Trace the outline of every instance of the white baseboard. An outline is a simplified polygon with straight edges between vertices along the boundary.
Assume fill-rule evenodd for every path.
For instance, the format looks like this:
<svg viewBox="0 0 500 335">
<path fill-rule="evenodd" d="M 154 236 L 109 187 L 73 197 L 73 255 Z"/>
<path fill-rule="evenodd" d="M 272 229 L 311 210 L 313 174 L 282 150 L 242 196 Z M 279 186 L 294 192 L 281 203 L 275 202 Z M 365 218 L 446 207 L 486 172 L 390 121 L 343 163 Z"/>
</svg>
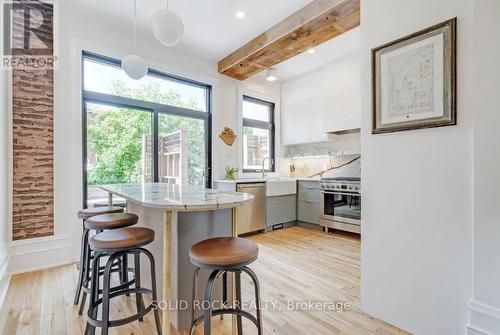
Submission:
<svg viewBox="0 0 500 335">
<path fill-rule="evenodd" d="M 10 258 L 8 270 L 10 274 L 16 274 L 29 272 L 71 263 L 73 262 L 72 253 L 71 237 L 68 233 L 63 235 L 39 238 L 27 240 L 15 241 L 10 244 Z"/>
<path fill-rule="evenodd" d="M 500 334 L 500 309 L 495 307 L 475 300 L 471 300 L 468 305 L 470 313 L 470 321 L 468 325 L 468 335 L 495 335 Z"/>
</svg>

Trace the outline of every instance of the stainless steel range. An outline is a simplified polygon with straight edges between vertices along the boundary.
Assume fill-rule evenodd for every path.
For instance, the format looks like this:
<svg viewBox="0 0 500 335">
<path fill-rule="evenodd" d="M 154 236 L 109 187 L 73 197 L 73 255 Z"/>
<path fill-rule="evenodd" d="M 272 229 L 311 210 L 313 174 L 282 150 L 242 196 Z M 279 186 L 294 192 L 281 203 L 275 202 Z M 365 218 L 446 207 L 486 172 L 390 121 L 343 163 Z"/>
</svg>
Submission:
<svg viewBox="0 0 500 335">
<path fill-rule="evenodd" d="M 337 178 L 325 178 L 320 181 L 322 198 L 321 205 L 321 217 L 320 224 L 326 228 L 332 228 L 361 234 L 361 181 L 359 177 L 341 177 Z"/>
</svg>

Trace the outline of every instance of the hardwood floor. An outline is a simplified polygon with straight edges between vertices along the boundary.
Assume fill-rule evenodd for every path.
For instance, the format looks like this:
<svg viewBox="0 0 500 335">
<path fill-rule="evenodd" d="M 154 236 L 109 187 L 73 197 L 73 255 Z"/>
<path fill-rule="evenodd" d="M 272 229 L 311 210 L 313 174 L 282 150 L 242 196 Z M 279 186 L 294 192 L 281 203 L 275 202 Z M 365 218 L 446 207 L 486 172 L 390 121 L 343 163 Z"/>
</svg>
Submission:
<svg viewBox="0 0 500 335">
<path fill-rule="evenodd" d="M 320 335 L 339 334 L 359 335 L 368 334 L 386 335 L 407 333 L 365 314 L 360 311 L 360 240 L 350 235 L 331 233 L 327 236 L 321 232 L 299 227 L 293 227 L 264 234 L 255 235 L 250 238 L 259 244 L 260 252 L 258 261 L 250 266 L 258 275 L 261 285 L 261 297 L 271 308 L 274 304 L 282 310 L 269 308 L 263 311 L 264 334 L 289 335 L 322 334 Z M 2 334 L 82 334 L 85 324 L 85 317 L 77 315 L 77 309 L 72 303 L 77 274 L 75 264 L 31 273 L 14 276 L 9 289 L 6 302 L 10 307 L 6 324 Z M 111 329 L 110 334 L 155 334 L 154 322 L 150 313 L 143 323 L 136 322 L 122 327 Z M 112 299 L 112 318 L 133 314 L 135 310 L 135 302 L 133 297 Z M 326 310 L 288 310 L 288 302 L 307 303 L 307 301 L 325 303 Z M 230 316 L 226 316 L 224 321 L 214 320 L 214 335 L 230 335 Z M 253 292 L 249 279 L 243 276 L 242 284 L 244 301 L 251 301 Z M 331 302 L 350 304 L 350 308 L 342 312 L 331 311 Z M 257 334 L 253 324 L 244 321 L 245 335 Z"/>
</svg>

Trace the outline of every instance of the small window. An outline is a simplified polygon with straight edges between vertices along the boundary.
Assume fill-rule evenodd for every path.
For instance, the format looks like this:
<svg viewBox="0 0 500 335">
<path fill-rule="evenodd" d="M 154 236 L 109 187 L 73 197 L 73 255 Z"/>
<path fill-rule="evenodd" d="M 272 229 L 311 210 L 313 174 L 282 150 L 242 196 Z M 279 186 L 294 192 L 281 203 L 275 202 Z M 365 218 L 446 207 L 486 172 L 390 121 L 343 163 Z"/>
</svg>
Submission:
<svg viewBox="0 0 500 335">
<path fill-rule="evenodd" d="M 269 102 L 247 96 L 243 96 L 243 103 L 243 167 L 242 169 L 244 173 L 254 172 L 258 172 L 262 171 L 264 161 L 264 171 L 271 172 L 275 172 L 275 136 L 274 113 L 275 106 L 274 103 Z"/>
</svg>

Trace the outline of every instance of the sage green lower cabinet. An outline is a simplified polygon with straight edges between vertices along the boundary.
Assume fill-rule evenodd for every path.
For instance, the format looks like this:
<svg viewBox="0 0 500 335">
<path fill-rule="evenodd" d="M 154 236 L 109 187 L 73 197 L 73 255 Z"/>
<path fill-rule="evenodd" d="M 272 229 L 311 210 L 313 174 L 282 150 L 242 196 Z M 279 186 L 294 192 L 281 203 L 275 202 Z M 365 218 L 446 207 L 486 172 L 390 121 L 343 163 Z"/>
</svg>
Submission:
<svg viewBox="0 0 500 335">
<path fill-rule="evenodd" d="M 321 192 L 320 185 L 319 181 L 299 181 L 298 194 L 298 212 L 297 210 L 298 221 L 300 221 L 315 224 L 320 224 L 320 210 Z"/>
<path fill-rule="evenodd" d="M 319 203 L 309 202 L 302 200 L 301 199 L 298 203 L 298 220 L 304 222 L 316 224 L 320 225 L 320 205 Z"/>
<path fill-rule="evenodd" d="M 291 222 L 296 220 L 296 195 L 287 195 L 283 196 L 275 196 L 267 198 L 267 222 L 266 226 L 269 227 L 280 224 Z"/>
</svg>

